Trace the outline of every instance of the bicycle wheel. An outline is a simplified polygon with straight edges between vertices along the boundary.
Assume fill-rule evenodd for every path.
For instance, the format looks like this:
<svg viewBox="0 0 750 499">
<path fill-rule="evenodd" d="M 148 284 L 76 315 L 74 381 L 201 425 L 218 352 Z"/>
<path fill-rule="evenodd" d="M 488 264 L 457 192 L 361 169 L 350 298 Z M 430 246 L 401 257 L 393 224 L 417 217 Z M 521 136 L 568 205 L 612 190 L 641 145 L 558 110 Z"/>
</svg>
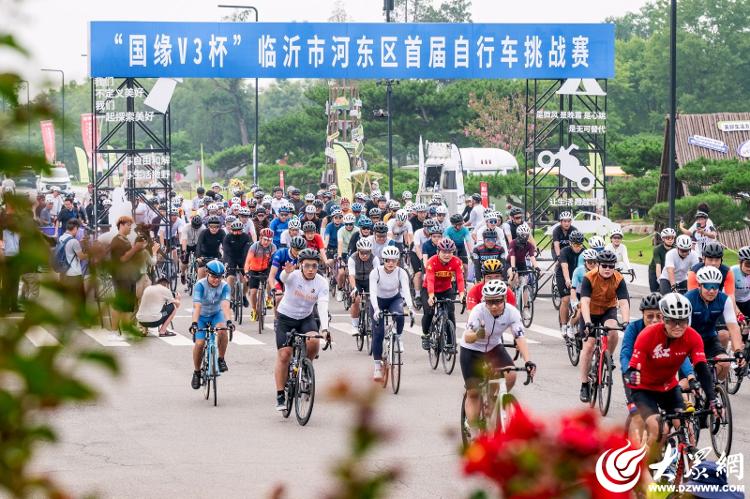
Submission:
<svg viewBox="0 0 750 499">
<path fill-rule="evenodd" d="M 357 350 L 361 352 L 364 346 L 365 336 L 366 334 L 365 329 L 365 325 L 366 327 L 364 316 L 367 314 L 360 314 L 360 319 L 357 332 L 355 339 Z"/>
<path fill-rule="evenodd" d="M 453 322 L 449 319 L 445 321 L 445 328 L 443 329 L 442 346 L 442 362 L 445 373 L 451 375 L 455 367 L 456 357 L 456 341 L 455 326 Z M 449 345 L 449 338 L 452 338 Z"/>
<path fill-rule="evenodd" d="M 261 335 L 263 330 L 264 324 L 264 318 L 267 311 L 265 301 L 265 285 L 261 283 L 257 291 L 256 302 L 255 304 L 258 324 L 259 326 L 258 331 Z"/>
<path fill-rule="evenodd" d="M 747 366 L 739 370 L 739 374 L 736 369 L 730 365 L 730 367 L 727 378 L 727 390 L 729 394 L 734 395 L 737 393 L 742 383 L 743 378 L 747 372 Z"/>
<path fill-rule="evenodd" d="M 534 314 L 533 287 L 527 284 L 521 289 L 522 311 L 521 309 L 522 321 L 524 327 L 530 327 L 532 323 Z M 524 298 L 524 294 L 526 294 L 526 298 Z"/>
<path fill-rule="evenodd" d="M 381 382 L 383 388 L 386 388 L 388 384 L 388 379 L 390 374 L 391 364 L 390 366 L 391 358 L 391 350 L 390 339 L 387 337 L 385 337 L 383 343 L 383 351 L 381 361 L 381 365 L 383 377 Z"/>
<path fill-rule="evenodd" d="M 441 334 L 437 331 L 442 331 L 441 322 L 442 324 L 442 318 L 437 324 L 433 323 L 433 326 L 430 331 L 430 347 L 428 351 L 430 367 L 434 370 L 437 368 L 440 358 L 440 353 L 442 349 L 441 340 Z"/>
<path fill-rule="evenodd" d="M 506 393 L 502 395 L 501 404 L 501 413 L 498 419 L 498 425 L 501 432 L 505 432 L 507 429 L 510 422 L 517 412 L 519 404 L 516 398 L 511 393 Z"/>
<path fill-rule="evenodd" d="M 368 356 L 372 356 L 372 325 L 370 321 L 370 317 L 369 314 L 365 314 L 365 331 L 364 329 L 365 337 L 365 344 L 366 342 Z"/>
<path fill-rule="evenodd" d="M 473 439 L 469 422 L 467 416 L 466 417 L 465 405 L 468 393 L 464 392 L 461 405 L 461 409 L 460 430 L 462 440 L 463 448 L 466 448 L 470 444 Z"/>
<path fill-rule="evenodd" d="M 390 367 L 391 385 L 393 393 L 396 394 L 399 392 L 401 379 L 401 369 L 402 363 L 401 354 L 396 347 L 397 347 L 398 337 L 394 335 L 391 341 L 391 356 Z"/>
<path fill-rule="evenodd" d="M 306 425 L 311 416 L 313 408 L 315 396 L 315 376 L 312 361 L 307 358 L 303 358 L 298 372 L 297 385 L 297 391 L 295 395 L 294 402 L 296 419 L 301 426 Z"/>
<path fill-rule="evenodd" d="M 712 446 L 717 458 L 723 454 L 728 456 L 731 450 L 733 429 L 732 412 L 729 397 L 725 389 L 721 385 L 717 385 L 716 390 L 717 399 L 721 402 L 722 406 L 719 419 L 712 414 L 709 415 L 709 426 Z"/>
<path fill-rule="evenodd" d="M 240 298 L 236 283 L 235 284 L 232 289 L 232 295 L 231 306 L 235 322 L 240 322 L 238 321 L 239 315 L 239 309 L 238 305 L 242 306 L 241 305 L 241 298 Z"/>
<path fill-rule="evenodd" d="M 213 405 L 216 407 L 218 403 L 217 387 L 217 383 L 218 377 L 215 373 L 212 378 L 213 390 Z"/>
<path fill-rule="evenodd" d="M 599 409 L 602 416 L 606 416 L 610 407 L 612 387 L 613 382 L 612 375 L 612 361 L 609 353 L 605 351 L 603 358 L 603 363 L 601 367 L 601 378 L 598 387 L 599 392 L 598 396 L 599 400 Z"/>
<path fill-rule="evenodd" d="M 599 388 L 598 383 L 598 371 L 600 359 L 600 353 L 597 347 L 596 349 L 595 347 L 592 358 L 591 366 L 588 377 L 589 389 L 589 395 L 590 397 L 589 404 L 592 409 L 596 404 L 597 397 Z"/>
<path fill-rule="evenodd" d="M 555 309 L 559 310 L 561 303 L 561 298 L 559 295 L 559 291 L 556 279 L 554 275 L 551 280 L 551 284 L 552 302 Z"/>
<path fill-rule="evenodd" d="M 296 392 L 295 385 L 295 381 L 290 370 L 289 377 L 287 382 L 285 386 L 285 407 L 282 411 L 283 418 L 288 418 L 292 411 L 292 407 Z"/>
<path fill-rule="evenodd" d="M 576 338 L 569 338 L 566 334 L 565 340 L 566 348 L 570 362 L 571 362 L 572 366 L 577 366 L 579 362 L 581 349 L 580 339 Z"/>
</svg>

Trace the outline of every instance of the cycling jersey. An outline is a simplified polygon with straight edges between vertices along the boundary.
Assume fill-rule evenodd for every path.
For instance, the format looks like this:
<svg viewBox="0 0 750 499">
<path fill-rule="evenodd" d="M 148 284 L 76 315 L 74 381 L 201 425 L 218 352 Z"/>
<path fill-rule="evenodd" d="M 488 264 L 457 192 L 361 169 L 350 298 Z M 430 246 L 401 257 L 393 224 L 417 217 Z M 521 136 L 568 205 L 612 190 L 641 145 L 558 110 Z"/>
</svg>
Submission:
<svg viewBox="0 0 750 499">
<path fill-rule="evenodd" d="M 206 228 L 202 226 L 195 230 L 190 223 L 182 227 L 181 234 L 181 238 L 186 241 L 186 246 L 194 248 L 197 244 L 198 239 L 200 235 Z"/>
<path fill-rule="evenodd" d="M 338 232 L 343 228 L 343 224 L 336 225 L 334 222 L 330 222 L 326 227 L 324 233 L 328 238 L 328 244 L 327 246 L 329 249 L 336 250 L 338 246 Z"/>
<path fill-rule="evenodd" d="M 482 281 L 473 286 L 467 293 L 467 298 L 466 302 L 467 306 L 467 310 L 471 311 L 475 306 L 482 302 L 483 297 L 482 294 L 482 290 L 484 285 L 484 281 Z M 516 298 L 514 293 L 512 289 L 508 288 L 506 294 L 506 303 L 511 305 L 516 306 Z"/>
<path fill-rule="evenodd" d="M 395 246 L 395 241 L 391 239 L 386 239 L 385 243 L 378 243 L 374 235 L 369 236 L 373 246 L 372 250 L 372 254 L 380 259 L 382 250 L 384 248 L 387 246 Z"/>
<path fill-rule="evenodd" d="M 667 271 L 667 268 L 673 268 L 675 283 L 679 283 L 687 280 L 688 270 L 699 262 L 697 253 L 691 250 L 685 258 L 679 256 L 677 248 L 672 248 L 666 253 L 665 262 L 660 278 L 667 280 L 669 279 Z"/>
<path fill-rule="evenodd" d="M 735 299 L 737 303 L 745 303 L 750 301 L 750 274 L 744 274 L 741 269 L 739 264 L 738 264 L 731 267 L 731 271 L 733 275 L 735 283 Z"/>
<path fill-rule="evenodd" d="M 290 244 L 292 236 L 293 237 L 290 233 L 289 229 L 285 229 L 280 238 L 280 246 L 278 247 L 288 247 Z M 298 229 L 296 235 L 300 235 Z"/>
<path fill-rule="evenodd" d="M 314 249 L 322 253 L 324 247 L 324 243 L 323 239 L 321 235 L 316 233 L 312 239 L 305 238 L 307 247 L 308 248 Z"/>
<path fill-rule="evenodd" d="M 240 235 L 230 234 L 225 236 L 222 243 L 223 255 L 223 259 L 227 266 L 243 268 L 245 261 L 247 252 L 251 244 L 250 236 L 242 232 Z"/>
<path fill-rule="evenodd" d="M 412 216 L 409 220 L 410 223 L 412 227 L 414 233 L 415 233 L 420 230 L 423 229 L 423 221 L 419 220 L 420 219 L 416 216 Z"/>
<path fill-rule="evenodd" d="M 601 276 L 598 269 L 593 269 L 585 274 L 581 283 L 580 294 L 581 298 L 586 297 L 590 298 L 589 310 L 591 315 L 602 315 L 610 309 L 617 307 L 617 300 L 629 299 L 628 291 L 621 273 L 615 271 L 611 277 L 605 278 Z"/>
<path fill-rule="evenodd" d="M 370 294 L 371 305 L 375 313 L 379 311 L 378 298 L 387 299 L 395 297 L 400 294 L 410 309 L 413 306 L 410 291 L 408 273 L 403 269 L 397 266 L 393 272 L 387 272 L 383 266 L 377 266 L 370 272 L 369 279 L 369 289 L 375 291 Z"/>
<path fill-rule="evenodd" d="M 691 327 L 698 332 L 705 341 L 717 336 L 716 325 L 719 320 L 723 318 L 725 324 L 737 324 L 737 319 L 735 315 L 731 299 L 723 292 L 719 292 L 714 300 L 710 302 L 706 302 L 701 298 L 699 288 L 686 292 L 685 296 L 691 302 L 692 308 L 692 314 L 690 320 Z"/>
<path fill-rule="evenodd" d="M 427 239 L 422 246 L 422 253 L 424 257 L 426 255 L 428 259 L 429 259 L 437 255 L 438 251 L 437 246 L 433 243 L 431 239 Z"/>
<path fill-rule="evenodd" d="M 278 283 L 281 273 L 286 263 L 289 262 L 293 265 L 297 265 L 297 258 L 292 256 L 290 248 L 282 248 L 274 253 L 272 260 L 272 266 L 276 267 L 277 271 L 275 275 L 275 279 Z"/>
<path fill-rule="evenodd" d="M 639 319 L 628 324 L 623 334 L 622 344 L 620 354 L 620 363 L 623 374 L 627 373 L 632 355 L 635 342 L 640 333 L 644 330 L 645 326 L 643 319 Z M 683 378 L 694 374 L 693 368 L 690 360 L 686 358 L 679 369 L 680 377 Z"/>
<path fill-rule="evenodd" d="M 633 389 L 665 392 L 675 387 L 678 383 L 676 373 L 685 360 L 689 358 L 693 365 L 706 362 L 706 356 L 703 349 L 703 343 L 699 334 L 691 327 L 687 327 L 683 336 L 679 338 L 666 338 L 663 322 L 646 327 L 638 336 L 633 347 L 633 353 L 629 363 L 629 368 L 639 370 L 641 374 L 640 385 L 627 384 Z"/>
<path fill-rule="evenodd" d="M 510 240 L 515 240 L 517 236 L 517 229 L 523 222 L 520 224 L 515 224 L 512 220 L 508 220 L 502 224 L 502 230 L 506 237 L 512 239 Z"/>
<path fill-rule="evenodd" d="M 387 222 L 389 232 L 393 235 L 393 240 L 397 243 L 404 244 L 404 234 L 408 233 L 413 235 L 413 229 L 411 223 L 407 221 L 400 225 L 396 219 L 392 219 Z"/>
<path fill-rule="evenodd" d="M 577 266 L 577 261 L 583 250 L 581 246 L 578 252 L 574 251 L 572 247 L 568 245 L 568 247 L 562 249 L 558 258 L 558 264 L 556 270 L 556 275 L 561 279 L 563 278 L 562 267 L 561 263 L 566 263 L 568 266 L 569 278 Z"/>
<path fill-rule="evenodd" d="M 216 234 L 212 234 L 210 230 L 206 229 L 199 235 L 196 247 L 196 257 L 213 258 L 220 258 L 220 249 L 225 233 L 223 229 L 219 229 Z"/>
<path fill-rule="evenodd" d="M 225 300 L 229 302 L 230 296 L 230 287 L 225 281 L 221 281 L 219 285 L 215 287 L 209 284 L 207 278 L 203 278 L 196 283 L 193 292 L 193 303 L 201 303 L 200 317 L 212 316 L 221 311 L 221 302 Z"/>
<path fill-rule="evenodd" d="M 474 343 L 466 343 L 462 336 L 460 343 L 461 348 L 477 351 L 486 352 L 503 343 L 503 332 L 509 329 L 515 338 L 519 338 L 524 336 L 524 329 L 519 311 L 513 306 L 506 303 L 502 314 L 498 317 L 494 317 L 487 308 L 485 303 L 481 303 L 472 309 L 467 322 L 466 329 L 471 330 L 475 332 L 483 326 L 485 331 L 485 338 L 477 338 Z"/>
<path fill-rule="evenodd" d="M 301 270 L 294 270 L 291 274 L 281 273 L 281 280 L 285 287 L 285 293 L 277 309 L 278 313 L 293 319 L 300 320 L 312 315 L 314 308 L 317 304 L 320 321 L 321 329 L 328 330 L 328 315 L 329 293 L 328 284 L 325 278 L 319 274 L 315 275 L 314 279 L 309 280 L 304 277 Z"/>
<path fill-rule="evenodd" d="M 345 227 L 338 231 L 337 236 L 337 248 L 340 248 L 342 250 L 342 254 L 348 253 L 350 241 L 351 241 L 353 236 L 359 232 L 359 228 L 355 227 L 351 230 L 349 230 Z"/>
<path fill-rule="evenodd" d="M 475 272 L 476 276 L 482 276 L 482 265 L 486 260 L 495 259 L 500 260 L 505 268 L 505 251 L 501 246 L 497 245 L 491 248 L 490 248 L 483 244 L 474 248 L 472 252 L 472 259 L 474 260 Z"/>
<path fill-rule="evenodd" d="M 721 264 L 718 268 L 722 274 L 721 290 L 729 296 L 734 296 L 735 292 L 735 282 L 734 275 L 728 266 Z M 705 264 L 701 262 L 693 266 L 688 273 L 688 291 L 699 287 L 696 274 L 699 270 L 705 266 Z"/>
<path fill-rule="evenodd" d="M 174 243 L 179 240 L 180 234 L 182 230 L 186 225 L 185 221 L 179 217 L 172 225 L 171 230 L 171 240 L 166 243 Z M 158 235 L 167 239 L 166 226 L 160 226 Z"/>
<path fill-rule="evenodd" d="M 518 270 L 527 270 L 526 259 L 536 254 L 536 249 L 535 245 L 528 241 L 522 245 L 519 239 L 515 238 L 509 245 L 509 262 L 510 260 L 510 256 L 515 256 L 515 268 Z"/>
<path fill-rule="evenodd" d="M 424 288 L 426 288 L 429 295 L 440 293 L 452 289 L 452 282 L 455 278 L 457 282 L 457 288 L 459 293 L 463 293 L 465 289 L 462 262 L 458 257 L 452 256 L 450 260 L 446 263 L 442 262 L 437 254 L 428 260 L 425 271 Z"/>
<path fill-rule="evenodd" d="M 561 225 L 557 225 L 552 232 L 552 238 L 553 244 L 556 240 L 559 244 L 560 250 L 561 252 L 563 248 L 570 246 L 569 236 L 572 231 L 577 230 L 572 224 L 566 232 Z M 553 252 L 554 250 L 554 244 L 553 246 Z"/>
<path fill-rule="evenodd" d="M 469 240 L 470 236 L 469 230 L 465 227 L 463 227 L 459 230 L 452 226 L 447 228 L 444 233 L 445 237 L 450 238 L 456 245 L 457 250 L 456 254 L 459 256 L 465 256 L 467 251 L 465 242 Z"/>
<path fill-rule="evenodd" d="M 245 272 L 250 272 L 250 271 L 258 273 L 266 272 L 270 267 L 272 258 L 276 250 L 276 246 L 272 243 L 265 247 L 260 242 L 256 242 L 250 246 L 245 260 L 244 267 Z"/>
<path fill-rule="evenodd" d="M 277 218 L 271 222 L 269 226 L 273 232 L 273 242 L 278 248 L 281 244 L 281 237 L 284 232 L 288 227 L 288 220 L 283 222 Z"/>
<path fill-rule="evenodd" d="M 485 210 L 486 210 L 482 204 L 476 203 L 472 208 L 470 213 L 469 218 L 467 223 L 473 227 L 475 227 L 481 223 L 484 218 L 484 214 Z"/>
<path fill-rule="evenodd" d="M 347 264 L 349 275 L 355 277 L 355 282 L 364 283 L 369 280 L 370 272 L 380 263 L 378 258 L 371 255 L 366 261 L 361 259 L 358 252 L 354 252 L 349 258 Z"/>
<path fill-rule="evenodd" d="M 577 295 L 580 299 L 580 290 L 583 278 L 587 271 L 585 266 L 583 267 L 577 267 L 573 272 L 571 279 L 571 289 L 575 289 L 577 291 Z"/>
<path fill-rule="evenodd" d="M 610 243 L 605 246 L 605 250 L 612 251 L 617 256 L 618 264 L 618 268 L 625 270 L 629 270 L 631 266 L 629 261 L 627 249 L 624 243 L 621 243 L 616 249 L 613 244 Z"/>
<path fill-rule="evenodd" d="M 413 243 L 413 252 L 417 247 L 421 250 L 423 246 L 426 241 L 430 240 L 430 235 L 425 233 L 424 229 L 420 229 L 414 232 Z"/>
</svg>

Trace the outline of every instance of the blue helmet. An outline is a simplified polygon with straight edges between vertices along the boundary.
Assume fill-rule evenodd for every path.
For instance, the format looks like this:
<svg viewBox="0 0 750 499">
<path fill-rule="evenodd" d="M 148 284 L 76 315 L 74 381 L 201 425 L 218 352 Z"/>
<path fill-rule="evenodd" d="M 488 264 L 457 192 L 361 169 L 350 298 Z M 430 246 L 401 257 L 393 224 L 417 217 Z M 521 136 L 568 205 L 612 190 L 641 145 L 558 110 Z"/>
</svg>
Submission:
<svg viewBox="0 0 750 499">
<path fill-rule="evenodd" d="M 217 260 L 211 260 L 206 265 L 206 269 L 209 274 L 216 277 L 223 277 L 225 271 L 225 267 L 223 263 Z"/>
<path fill-rule="evenodd" d="M 435 206 L 430 206 L 428 211 L 428 215 L 431 217 L 436 216 L 437 212 L 437 210 Z"/>
<path fill-rule="evenodd" d="M 352 211 L 357 212 L 361 212 L 363 209 L 363 207 L 361 203 L 356 202 L 351 205 L 351 207 Z"/>
<path fill-rule="evenodd" d="M 359 221 L 359 227 L 361 228 L 368 229 L 372 229 L 373 225 L 373 223 L 371 219 L 366 217 L 362 217 Z"/>
</svg>

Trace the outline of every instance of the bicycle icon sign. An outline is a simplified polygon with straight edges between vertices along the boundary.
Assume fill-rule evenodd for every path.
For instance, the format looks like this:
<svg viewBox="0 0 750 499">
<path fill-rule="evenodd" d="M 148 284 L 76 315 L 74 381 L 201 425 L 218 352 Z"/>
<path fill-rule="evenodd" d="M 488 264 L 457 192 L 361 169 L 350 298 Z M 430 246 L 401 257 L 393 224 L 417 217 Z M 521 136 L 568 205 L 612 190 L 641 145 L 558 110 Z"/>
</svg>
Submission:
<svg viewBox="0 0 750 499">
<path fill-rule="evenodd" d="M 594 176 L 586 166 L 582 165 L 578 159 L 570 153 L 580 148 L 576 145 L 572 144 L 567 148 L 561 147 L 557 153 L 548 150 L 540 153 L 538 157 L 538 166 L 545 168 L 551 168 L 558 160 L 560 163 L 560 174 L 570 180 L 576 183 L 579 189 L 583 191 L 590 191 L 594 186 L 595 180 Z"/>
</svg>

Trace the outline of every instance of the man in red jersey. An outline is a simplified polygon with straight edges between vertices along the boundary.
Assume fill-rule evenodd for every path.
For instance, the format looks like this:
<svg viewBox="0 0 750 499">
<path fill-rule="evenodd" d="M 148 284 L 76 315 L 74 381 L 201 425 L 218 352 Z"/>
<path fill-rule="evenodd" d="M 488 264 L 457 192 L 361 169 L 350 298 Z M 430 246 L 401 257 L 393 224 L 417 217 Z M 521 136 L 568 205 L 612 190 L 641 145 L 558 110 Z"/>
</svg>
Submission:
<svg viewBox="0 0 750 499">
<path fill-rule="evenodd" d="M 502 280 L 502 273 L 503 263 L 498 259 L 488 259 L 483 262 L 481 266 L 481 271 L 483 276 L 483 280 L 472 287 L 467 294 L 467 310 L 472 310 L 476 305 L 482 301 L 482 290 L 485 282 L 493 280 Z M 506 294 L 506 303 L 511 305 L 516 306 L 516 301 L 515 296 L 512 290 L 508 287 Z"/>
<path fill-rule="evenodd" d="M 438 244 L 438 253 L 429 259 L 426 264 L 424 283 L 421 293 L 422 303 L 426 304 L 422 321 L 422 348 L 428 351 L 430 346 L 428 331 L 434 314 L 436 300 L 443 299 L 454 300 L 455 294 L 452 283 L 455 278 L 457 282 L 458 298 L 459 302 L 464 299 L 465 286 L 462 261 L 454 255 L 456 248 L 455 242 L 448 238 L 444 238 Z M 447 307 L 450 320 L 455 324 L 455 307 L 451 301 Z M 448 338 L 449 346 L 455 347 L 455 338 Z"/>
<path fill-rule="evenodd" d="M 689 300 L 679 293 L 672 293 L 664 296 L 658 304 L 664 318 L 664 322 L 654 324 L 645 328 L 637 337 L 626 376 L 633 400 L 646 425 L 648 446 L 654 444 L 659 435 L 660 408 L 670 414 L 684 410 L 684 405 L 676 374 L 686 357 L 689 357 L 712 410 L 718 417 L 718 411 L 712 378 L 708 367 L 701 337 L 688 323 L 692 313 L 692 306 Z M 672 422 L 679 427 L 679 421 Z"/>
</svg>

